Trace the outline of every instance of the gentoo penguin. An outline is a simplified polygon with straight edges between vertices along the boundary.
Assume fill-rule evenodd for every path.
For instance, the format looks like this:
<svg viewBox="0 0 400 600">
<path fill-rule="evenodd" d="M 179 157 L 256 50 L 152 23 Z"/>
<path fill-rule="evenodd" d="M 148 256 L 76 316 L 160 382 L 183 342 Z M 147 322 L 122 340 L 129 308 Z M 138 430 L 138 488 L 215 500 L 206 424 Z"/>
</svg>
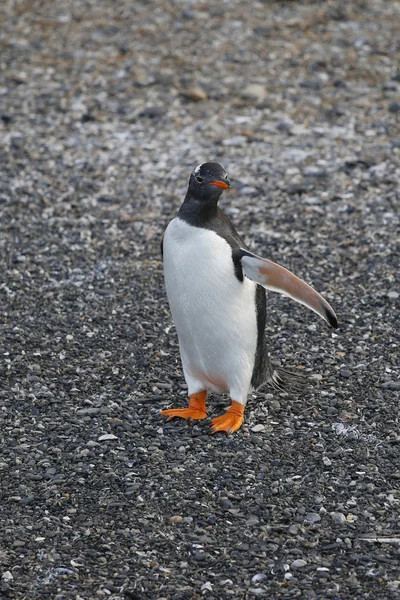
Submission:
<svg viewBox="0 0 400 600">
<path fill-rule="evenodd" d="M 273 369 L 268 359 L 264 335 L 266 316 L 266 302 L 265 289 L 279 292 L 306 306 L 321 316 L 332 327 L 337 328 L 337 319 L 332 308 L 314 289 L 286 269 L 249 251 L 226 215 L 217 205 L 223 190 L 230 188 L 228 176 L 223 167 L 213 161 L 196 166 L 190 177 L 187 194 L 176 217 L 170 222 L 164 234 L 161 246 L 163 256 L 165 284 L 170 307 L 178 335 L 182 363 L 189 394 L 189 407 L 163 410 L 160 416 L 197 420 L 207 418 L 206 402 L 207 392 L 229 393 L 232 401 L 226 413 L 212 420 L 212 432 L 224 431 L 230 433 L 237 431 L 242 425 L 247 397 L 251 391 L 268 382 L 281 389 L 286 381 L 297 379 L 281 369 Z"/>
</svg>

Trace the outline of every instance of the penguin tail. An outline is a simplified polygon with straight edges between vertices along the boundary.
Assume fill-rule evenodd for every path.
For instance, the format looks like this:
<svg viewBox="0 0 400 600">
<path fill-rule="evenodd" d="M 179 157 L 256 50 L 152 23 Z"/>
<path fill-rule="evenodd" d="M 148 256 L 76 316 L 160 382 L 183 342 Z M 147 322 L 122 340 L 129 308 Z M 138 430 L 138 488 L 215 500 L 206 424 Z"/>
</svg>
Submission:
<svg viewBox="0 0 400 600">
<path fill-rule="evenodd" d="M 267 379 L 267 383 L 277 390 L 287 392 L 292 392 L 300 395 L 305 389 L 308 379 L 308 377 L 300 373 L 284 369 L 280 367 L 276 367 L 272 372 Z"/>
</svg>

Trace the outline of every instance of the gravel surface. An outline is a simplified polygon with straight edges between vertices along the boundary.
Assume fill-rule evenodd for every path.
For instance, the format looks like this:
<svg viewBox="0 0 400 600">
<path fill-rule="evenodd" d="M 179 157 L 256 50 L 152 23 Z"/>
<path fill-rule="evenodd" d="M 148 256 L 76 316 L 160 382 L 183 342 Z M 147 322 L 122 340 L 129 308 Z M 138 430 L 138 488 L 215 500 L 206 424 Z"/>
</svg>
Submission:
<svg viewBox="0 0 400 600">
<path fill-rule="evenodd" d="M 211 600 L 230 598 L 391 599 L 400 598 L 399 297 L 399 158 L 400 152 L 399 4 L 393 0 L 220 2 L 104 0 L 2 0 L 0 8 L 0 322 L 0 600 L 44 599 Z M 267 335 L 273 360 L 311 375 L 315 381 L 301 398 L 264 388 L 249 400 L 244 427 L 234 436 L 209 435 L 209 424 L 162 423 L 160 409 L 187 402 L 177 342 L 165 296 L 159 250 L 160 235 L 182 201 L 191 168 L 205 160 L 219 160 L 235 185 L 222 204 L 253 251 L 284 265 L 315 286 L 335 308 L 341 326 L 336 334 L 311 312 L 275 294 L 269 294 Z M 210 399 L 210 417 L 223 411 L 230 399 L 215 396 Z"/>
</svg>

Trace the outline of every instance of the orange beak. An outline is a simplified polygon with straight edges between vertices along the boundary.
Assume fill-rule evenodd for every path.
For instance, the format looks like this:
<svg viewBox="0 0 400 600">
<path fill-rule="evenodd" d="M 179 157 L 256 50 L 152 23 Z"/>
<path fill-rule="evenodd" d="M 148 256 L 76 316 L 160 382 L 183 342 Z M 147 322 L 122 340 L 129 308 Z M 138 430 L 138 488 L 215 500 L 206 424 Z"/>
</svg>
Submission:
<svg viewBox="0 0 400 600">
<path fill-rule="evenodd" d="M 208 183 L 211 185 L 213 185 L 222 189 L 229 189 L 231 185 L 223 181 L 218 180 L 216 181 L 212 181 Z"/>
</svg>

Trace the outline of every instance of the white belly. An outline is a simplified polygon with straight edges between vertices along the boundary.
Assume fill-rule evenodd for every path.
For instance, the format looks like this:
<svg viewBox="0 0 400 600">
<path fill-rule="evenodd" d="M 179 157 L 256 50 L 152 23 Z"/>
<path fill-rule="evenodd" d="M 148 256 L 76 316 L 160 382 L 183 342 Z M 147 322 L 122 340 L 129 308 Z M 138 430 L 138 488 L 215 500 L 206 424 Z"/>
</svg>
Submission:
<svg viewBox="0 0 400 600">
<path fill-rule="evenodd" d="M 178 334 L 183 367 L 190 394 L 206 389 L 220 393 L 228 391 L 233 399 L 244 403 L 250 390 L 257 343 L 257 324 L 255 302 L 256 284 L 245 277 L 242 283 L 235 276 L 231 248 L 225 240 L 210 230 L 191 226 L 176 217 L 169 225 L 164 235 L 164 271 L 167 294 L 173 318 Z"/>
</svg>

